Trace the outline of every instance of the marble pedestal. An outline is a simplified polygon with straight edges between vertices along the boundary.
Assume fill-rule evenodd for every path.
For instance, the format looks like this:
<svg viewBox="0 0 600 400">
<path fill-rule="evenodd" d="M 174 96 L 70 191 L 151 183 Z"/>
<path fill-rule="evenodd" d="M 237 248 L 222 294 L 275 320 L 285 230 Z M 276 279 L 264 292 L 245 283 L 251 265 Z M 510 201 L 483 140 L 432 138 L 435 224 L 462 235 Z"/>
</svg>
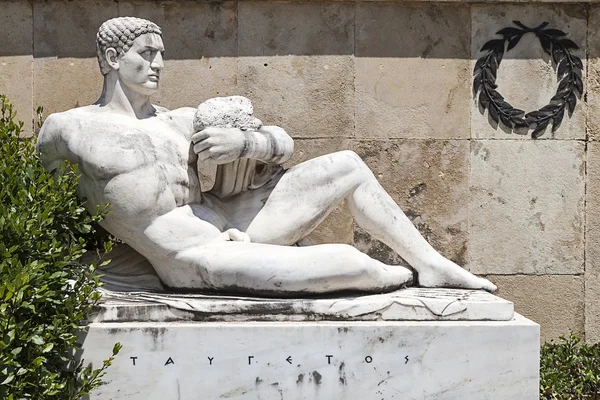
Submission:
<svg viewBox="0 0 600 400">
<path fill-rule="evenodd" d="M 207 315 L 182 317 L 179 321 L 168 320 L 150 304 L 125 304 L 121 301 L 118 306 L 123 310 L 120 323 L 113 305 L 105 303 L 91 322 L 83 340 L 85 362 L 97 365 L 108 356 L 115 342 L 120 342 L 124 347 L 105 377 L 106 384 L 94 392 L 92 399 L 164 400 L 227 399 L 358 399 L 362 400 L 381 399 L 505 399 L 532 400 L 538 398 L 539 362 L 539 326 L 515 313 L 508 320 L 496 321 L 469 320 L 469 307 L 481 310 L 482 304 L 466 305 L 463 319 L 448 320 L 433 314 L 429 320 L 381 320 L 356 321 L 350 319 L 310 321 L 314 314 L 302 321 L 254 321 L 247 317 L 244 322 L 214 321 L 217 314 L 210 316 L 213 322 L 206 322 Z M 480 294 L 498 300 L 495 307 L 508 302 L 488 294 Z M 154 322 L 139 321 L 152 315 L 156 316 Z"/>
</svg>

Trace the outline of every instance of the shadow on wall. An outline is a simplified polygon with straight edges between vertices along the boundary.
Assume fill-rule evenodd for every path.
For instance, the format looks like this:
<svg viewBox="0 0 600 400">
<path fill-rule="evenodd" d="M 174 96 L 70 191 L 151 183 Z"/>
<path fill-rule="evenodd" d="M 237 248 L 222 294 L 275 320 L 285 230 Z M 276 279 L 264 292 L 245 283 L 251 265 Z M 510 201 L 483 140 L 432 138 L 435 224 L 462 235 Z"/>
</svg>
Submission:
<svg viewBox="0 0 600 400">
<path fill-rule="evenodd" d="M 231 2 L 200 3 L 188 1 L 155 3 L 147 2 L 84 1 L 80 2 L 52 1 L 41 2 L 11 1 L 2 3 L 0 14 L 0 35 L 5 39 L 0 49 L 0 56 L 5 57 L 33 54 L 34 57 L 87 58 L 95 56 L 94 37 L 102 21 L 118 16 L 135 16 L 152 20 L 163 28 L 168 59 L 180 60 L 218 57 L 294 55 L 354 55 L 358 57 L 377 57 L 462 59 L 477 58 L 482 44 L 496 37 L 495 32 L 510 25 L 516 19 L 529 26 L 535 26 L 547 20 L 551 27 L 565 31 L 581 46 L 585 45 L 589 7 L 585 5 L 526 5 L 478 6 L 466 4 L 396 3 L 339 3 L 335 2 L 313 3 Z M 506 58 L 530 58 L 538 56 L 530 52 L 513 51 L 506 54 Z"/>
</svg>

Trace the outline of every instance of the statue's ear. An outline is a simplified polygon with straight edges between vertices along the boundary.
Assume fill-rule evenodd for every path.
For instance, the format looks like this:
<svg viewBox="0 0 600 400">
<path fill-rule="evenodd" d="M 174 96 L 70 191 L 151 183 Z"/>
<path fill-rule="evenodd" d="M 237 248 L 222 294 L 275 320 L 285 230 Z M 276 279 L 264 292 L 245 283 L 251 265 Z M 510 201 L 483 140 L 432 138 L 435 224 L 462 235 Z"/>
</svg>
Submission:
<svg viewBox="0 0 600 400">
<path fill-rule="evenodd" d="M 105 58 L 107 63 L 113 70 L 117 70 L 119 69 L 119 65 L 118 56 L 116 49 L 110 47 L 105 50 Z"/>
</svg>

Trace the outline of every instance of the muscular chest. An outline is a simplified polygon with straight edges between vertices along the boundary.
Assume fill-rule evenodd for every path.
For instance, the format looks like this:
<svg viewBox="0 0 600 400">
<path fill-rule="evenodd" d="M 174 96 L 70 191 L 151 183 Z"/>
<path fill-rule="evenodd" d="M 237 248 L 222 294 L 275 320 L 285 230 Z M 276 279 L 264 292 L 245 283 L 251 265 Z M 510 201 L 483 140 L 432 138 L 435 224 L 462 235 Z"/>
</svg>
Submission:
<svg viewBox="0 0 600 400">
<path fill-rule="evenodd" d="M 194 156 L 190 146 L 189 132 L 183 132 L 174 125 L 156 118 L 151 121 L 127 121 L 119 123 L 105 124 L 98 129 L 82 129 L 79 140 L 75 141 L 73 151 L 76 155 L 83 173 L 89 177 L 100 180 L 109 180 L 117 176 L 148 168 L 165 170 L 172 174 L 179 170 L 186 171 L 191 160 Z"/>
</svg>

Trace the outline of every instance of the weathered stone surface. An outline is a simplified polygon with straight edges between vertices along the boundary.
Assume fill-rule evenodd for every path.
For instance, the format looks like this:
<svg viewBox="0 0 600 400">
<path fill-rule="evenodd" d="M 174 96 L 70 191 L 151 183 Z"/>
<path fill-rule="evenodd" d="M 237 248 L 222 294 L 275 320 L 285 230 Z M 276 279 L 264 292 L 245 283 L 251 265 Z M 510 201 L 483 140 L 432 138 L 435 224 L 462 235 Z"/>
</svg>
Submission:
<svg viewBox="0 0 600 400">
<path fill-rule="evenodd" d="M 352 137 L 354 133 L 354 104 L 353 59 L 349 56 L 322 56 L 318 57 L 300 56 L 283 56 L 274 58 L 270 57 L 245 57 L 239 59 L 239 70 L 238 85 L 240 93 L 253 101 L 256 114 L 265 124 L 282 126 L 293 137 L 312 137 L 316 138 L 333 137 Z"/>
<path fill-rule="evenodd" d="M 587 129 L 590 139 L 595 140 L 600 140 L 600 31 L 597 29 L 590 29 L 588 32 L 588 58 L 587 63 L 588 71 L 587 88 L 588 114 Z M 600 5 L 594 5 L 589 7 L 589 27 L 597 27 L 600 23 Z"/>
<path fill-rule="evenodd" d="M 476 273 L 523 274 L 575 274 L 583 272 L 584 223 L 584 143 L 577 141 L 517 141 L 480 140 L 472 142 L 469 206 L 469 224 L 470 270 Z"/>
<path fill-rule="evenodd" d="M 445 289 L 441 288 L 403 288 L 394 292 L 362 296 L 354 294 L 336 294 L 323 298 L 267 298 L 238 296 L 234 297 L 214 294 L 175 294 L 162 291 L 142 291 L 133 293 L 110 289 L 110 282 L 100 290 L 103 300 L 88 317 L 88 322 L 97 323 L 164 322 L 189 322 L 193 321 L 234 323 L 254 321 L 276 321 L 280 322 L 299 321 L 408 321 L 512 321 L 520 316 L 515 315 L 513 303 L 482 290 Z"/>
<path fill-rule="evenodd" d="M 400 140 L 378 141 L 356 140 L 353 148 L 363 159 L 389 194 L 413 222 L 427 240 L 441 253 L 464 267 L 468 260 L 467 231 L 468 205 L 465 200 L 468 194 L 468 176 L 469 142 L 465 140 L 444 141 L 440 140 Z M 372 239 L 362 229 L 355 229 L 355 243 L 356 247 L 382 262 L 398 263 L 401 259 L 386 246 Z"/>
<path fill-rule="evenodd" d="M 253 102 L 257 116 L 266 124 L 275 124 L 283 127 L 292 137 L 352 137 L 354 133 L 354 61 L 351 55 L 353 44 L 353 8 L 348 4 L 312 4 L 249 2 L 239 4 L 239 71 L 238 82 L 240 94 L 250 98 Z"/>
<path fill-rule="evenodd" d="M 133 15 L 153 21 L 163 29 L 163 38 L 166 50 L 165 59 L 165 68 L 161 76 L 161 85 L 170 89 L 161 91 L 152 98 L 155 103 L 170 109 L 186 106 L 195 107 L 203 101 L 213 97 L 233 95 L 237 94 L 237 13 L 235 2 L 229 1 L 208 3 L 198 2 L 166 2 L 150 3 L 143 1 L 119 3 L 119 12 L 121 16 Z"/>
<path fill-rule="evenodd" d="M 585 337 L 587 342 L 592 343 L 596 343 L 600 342 L 600 274 L 597 266 L 593 266 L 594 270 L 590 272 L 586 272 L 585 279 Z"/>
<path fill-rule="evenodd" d="M 222 57 L 202 58 L 198 60 L 170 60 L 167 52 L 164 72 L 161 77 L 163 87 L 173 88 L 175 90 L 166 90 L 157 94 L 154 101 L 160 105 L 172 109 L 183 107 L 195 107 L 202 102 L 213 97 L 228 96 L 238 94 L 237 83 L 237 59 L 233 57 Z"/>
<path fill-rule="evenodd" d="M 476 321 L 421 322 L 417 321 L 388 322 L 332 321 L 327 323 L 306 321 L 293 323 L 211 323 L 201 322 L 175 323 L 91 323 L 87 334 L 82 339 L 83 359 L 94 367 L 101 364 L 116 342 L 123 343 L 123 349 L 103 379 L 108 383 L 93 391 L 92 400 L 137 400 L 192 399 L 196 398 L 241 400 L 250 399 L 286 399 L 303 400 L 326 399 L 508 399 L 533 400 L 539 398 L 539 326 L 517 314 L 515 320 L 500 322 Z"/>
<path fill-rule="evenodd" d="M 352 55 L 354 48 L 354 7 L 350 4 L 320 3 L 276 3 L 268 1 L 244 2 L 239 4 L 239 53 L 241 57 L 295 55 Z"/>
<path fill-rule="evenodd" d="M 314 244 L 337 243 L 353 244 L 353 220 L 345 203 L 337 206 L 329 215 L 307 238 Z M 334 139 L 298 139 L 294 141 L 295 147 L 294 154 L 291 160 L 284 165 L 289 167 L 319 156 L 332 153 L 337 151 L 346 150 L 352 146 L 349 140 L 341 138 Z"/>
<path fill-rule="evenodd" d="M 33 126 L 32 121 L 34 116 L 32 99 L 33 75 L 33 59 L 31 55 L 20 56 L 0 57 L 0 94 L 5 94 L 13 105 L 15 111 L 17 111 L 17 119 L 24 122 L 23 130 L 23 134 L 28 136 L 31 135 Z"/>
<path fill-rule="evenodd" d="M 252 131 L 259 130 L 262 126 L 262 122 L 253 115 L 254 111 L 250 100 L 242 96 L 231 96 L 229 97 L 221 97 L 209 99 L 198 106 L 196 113 L 194 117 L 193 126 L 195 132 L 199 132 L 210 127 L 217 127 L 238 128 L 245 131 Z"/>
<path fill-rule="evenodd" d="M 33 69 L 32 65 L 33 59 L 32 22 L 32 7 L 30 3 L 24 1 L 0 3 L 0 37 L 2 37 L 2 44 L 0 48 L 0 94 L 5 94 L 9 98 L 18 114 L 18 119 L 23 120 L 25 124 L 24 126 L 25 134 L 31 134 L 32 128 L 33 105 L 32 100 Z"/>
<path fill-rule="evenodd" d="M 34 22 L 33 26 L 34 46 L 34 87 L 33 100 L 34 106 L 44 106 L 45 115 L 92 103 L 99 98 L 103 78 L 99 72 L 94 39 L 98 28 L 105 20 L 118 16 L 117 3 L 98 0 L 85 0 L 76 2 L 63 1 L 41 2 L 34 2 Z M 68 24 L 64 23 L 65 19 L 73 22 Z"/>
<path fill-rule="evenodd" d="M 529 5 L 507 5 L 472 6 L 472 35 L 471 52 L 472 64 L 486 52 L 479 52 L 486 41 L 502 37 L 494 33 L 505 27 L 515 26 L 512 21 L 517 20 L 530 27 L 534 27 L 545 21 L 549 23 L 548 27 L 564 31 L 580 48 L 573 53 L 581 57 L 585 68 L 587 13 L 585 5 L 555 5 L 551 6 Z M 558 84 L 556 74 L 550 56 L 543 52 L 541 44 L 534 34 L 529 34 L 522 37 L 517 46 L 505 54 L 498 71 L 498 90 L 513 107 L 529 112 L 534 111 L 548 104 L 556 92 Z M 487 111 L 482 115 L 475 97 L 472 102 L 471 136 L 475 138 L 529 139 L 527 132 L 522 129 L 511 134 L 502 124 L 498 127 L 489 117 Z M 583 139 L 586 133 L 586 102 L 579 100 L 571 118 L 566 114 L 559 129 L 553 134 L 549 127 L 541 138 L 572 138 Z"/>
<path fill-rule="evenodd" d="M 585 298 L 586 304 L 585 315 L 586 327 L 585 325 L 586 339 L 591 342 L 600 342 L 600 144 L 594 142 L 588 143 L 587 165 L 586 206 L 586 258 L 585 281 Z"/>
<path fill-rule="evenodd" d="M 469 127 L 469 87 L 465 84 L 470 76 L 469 48 L 470 34 L 470 15 L 468 6 L 449 6 L 414 4 L 376 4 L 368 3 L 357 3 L 356 56 L 356 136 L 362 138 L 468 138 L 470 134 Z"/>
<path fill-rule="evenodd" d="M 45 117 L 52 113 L 65 111 L 69 109 L 94 103 L 100 97 L 102 85 L 102 77 L 99 71 L 97 58 L 34 58 L 34 77 L 35 83 L 33 97 L 34 107 L 43 106 Z M 57 91 L 58 86 L 61 90 Z"/>
<path fill-rule="evenodd" d="M 570 330 L 580 334 L 584 332 L 584 284 L 582 276 L 563 275 L 529 276 L 524 275 L 506 276 L 499 276 L 490 275 L 486 277 L 498 286 L 498 290 L 495 294 L 500 297 L 514 302 L 516 312 L 539 323 L 541 327 L 541 338 L 542 342 L 557 338 L 561 335 L 569 334 Z"/>
</svg>

